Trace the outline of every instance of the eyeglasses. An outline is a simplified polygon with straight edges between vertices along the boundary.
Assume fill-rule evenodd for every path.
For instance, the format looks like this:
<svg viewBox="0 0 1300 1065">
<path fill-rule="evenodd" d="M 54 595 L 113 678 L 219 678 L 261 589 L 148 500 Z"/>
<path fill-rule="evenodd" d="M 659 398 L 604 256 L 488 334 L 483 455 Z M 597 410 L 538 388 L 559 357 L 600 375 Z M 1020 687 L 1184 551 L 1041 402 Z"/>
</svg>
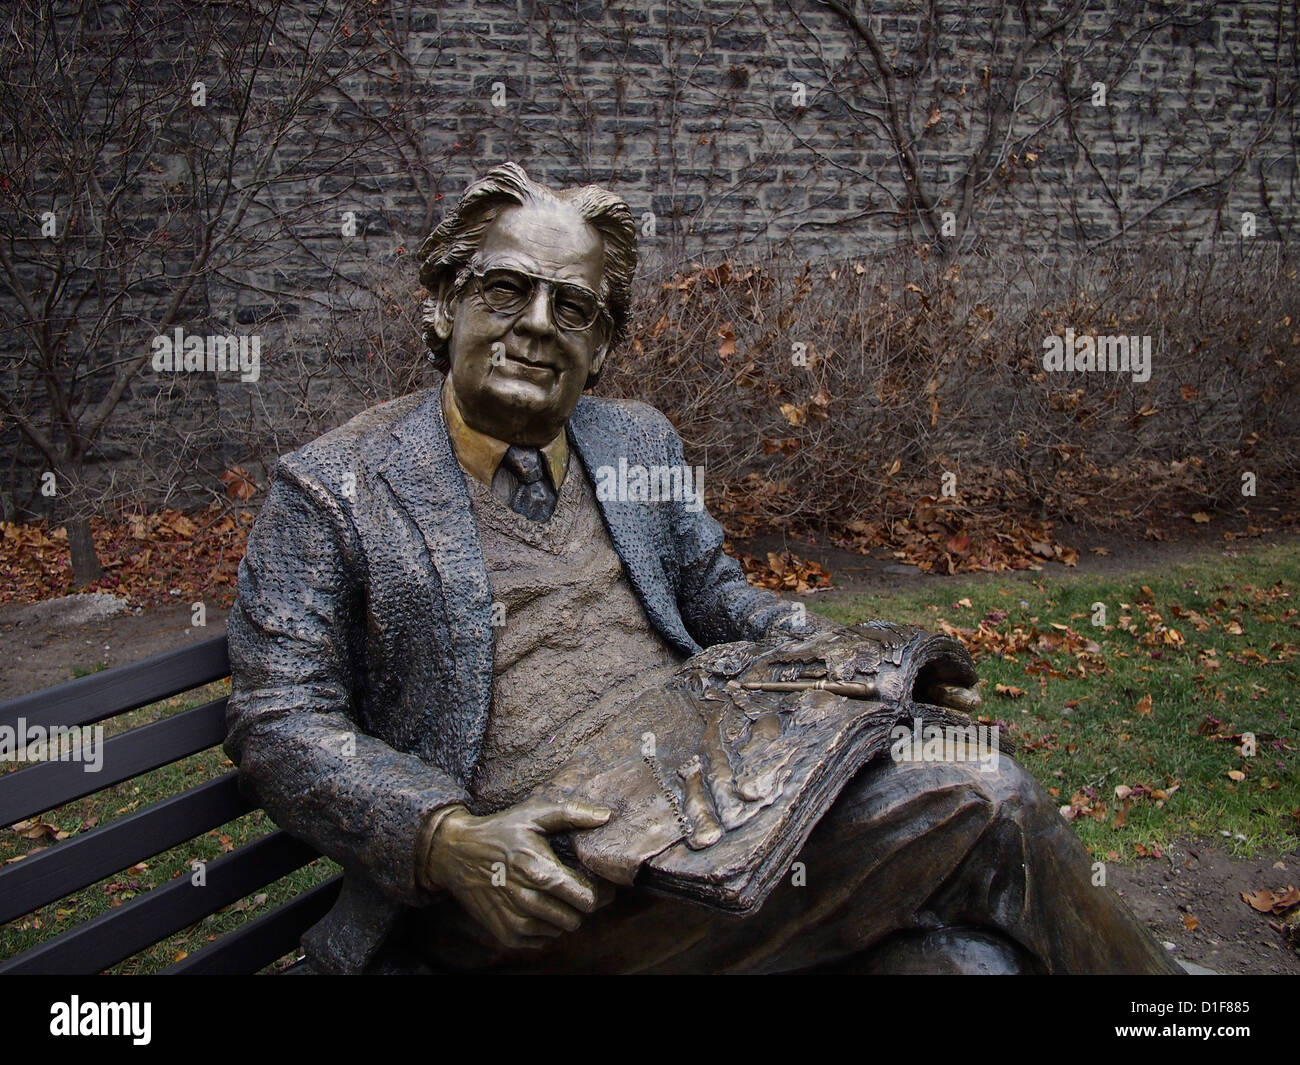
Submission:
<svg viewBox="0 0 1300 1065">
<path fill-rule="evenodd" d="M 534 300 L 537 283 L 547 284 L 549 291 L 549 312 L 556 325 L 565 330 L 578 331 L 590 328 L 606 306 L 594 292 L 584 286 L 531 274 L 511 268 L 493 268 L 483 271 L 470 268 L 470 273 L 477 278 L 482 298 L 489 308 L 500 313 L 514 315 L 521 313 Z"/>
</svg>

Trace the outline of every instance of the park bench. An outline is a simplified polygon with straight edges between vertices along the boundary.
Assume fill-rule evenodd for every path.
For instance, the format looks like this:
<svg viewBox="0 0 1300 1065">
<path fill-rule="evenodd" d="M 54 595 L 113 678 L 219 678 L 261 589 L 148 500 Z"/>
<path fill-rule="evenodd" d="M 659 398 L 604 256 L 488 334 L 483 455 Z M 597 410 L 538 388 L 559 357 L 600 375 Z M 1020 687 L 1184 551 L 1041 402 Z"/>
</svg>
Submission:
<svg viewBox="0 0 1300 1065">
<path fill-rule="evenodd" d="M 315 860 L 317 851 L 277 829 L 205 864 L 206 883 L 198 887 L 189 876 L 179 876 L 93 918 L 74 925 L 18 955 L 0 961 L 0 974 L 95 974 L 107 969 Z M 235 769 L 101 826 L 79 833 L 0 868 L 0 926 L 256 810 L 239 792 Z M 224 697 L 105 739 L 101 770 L 87 773 L 79 761 L 44 761 L 0 776 L 0 825 L 10 825 L 223 743 L 226 734 Z M 97 723 L 230 676 L 225 635 L 0 703 L 0 726 L 83 726 Z M 255 973 L 296 948 L 301 934 L 325 914 L 337 897 L 342 877 L 337 875 L 227 933 L 164 970 L 173 974 Z"/>
</svg>

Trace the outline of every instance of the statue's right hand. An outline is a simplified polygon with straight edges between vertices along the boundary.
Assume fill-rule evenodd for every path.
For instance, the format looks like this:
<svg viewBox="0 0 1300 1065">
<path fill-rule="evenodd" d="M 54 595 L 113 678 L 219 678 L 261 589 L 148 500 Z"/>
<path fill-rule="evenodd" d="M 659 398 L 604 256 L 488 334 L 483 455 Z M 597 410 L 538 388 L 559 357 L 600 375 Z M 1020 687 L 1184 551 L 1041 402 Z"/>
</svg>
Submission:
<svg viewBox="0 0 1300 1065">
<path fill-rule="evenodd" d="M 578 928 L 583 917 L 609 900 L 609 886 L 563 864 L 554 854 L 545 836 L 549 832 L 594 828 L 606 823 L 614 811 L 577 802 L 556 803 L 542 800 L 531 800 L 482 818 L 460 808 L 443 818 L 429 847 L 423 879 L 449 891 L 475 920 L 507 947 L 542 947 L 548 939 Z"/>
</svg>

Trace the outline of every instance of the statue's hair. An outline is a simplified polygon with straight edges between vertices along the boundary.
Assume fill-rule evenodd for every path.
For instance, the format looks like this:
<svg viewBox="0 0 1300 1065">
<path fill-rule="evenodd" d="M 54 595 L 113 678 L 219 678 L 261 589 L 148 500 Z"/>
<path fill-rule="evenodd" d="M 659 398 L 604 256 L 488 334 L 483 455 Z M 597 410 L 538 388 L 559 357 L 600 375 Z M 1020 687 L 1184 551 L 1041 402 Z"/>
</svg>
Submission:
<svg viewBox="0 0 1300 1065">
<path fill-rule="evenodd" d="M 602 235 L 604 248 L 604 265 L 598 294 L 606 306 L 602 313 L 609 336 L 609 349 L 613 349 L 626 335 L 631 302 L 631 286 L 636 264 L 636 234 L 634 218 L 625 200 L 595 184 L 555 191 L 532 181 L 520 165 L 509 162 L 496 166 L 468 186 L 459 201 L 421 246 L 419 279 L 433 297 L 425 301 L 422 318 L 424 338 L 437 368 L 445 373 L 449 370 L 448 341 L 438 336 L 434 328 L 434 302 L 444 282 L 448 282 L 448 298 L 458 297 L 470 278 L 468 263 L 480 246 L 486 231 L 505 208 L 534 204 L 562 204 L 572 208 Z M 587 387 L 595 386 L 598 373 L 588 378 Z"/>
</svg>

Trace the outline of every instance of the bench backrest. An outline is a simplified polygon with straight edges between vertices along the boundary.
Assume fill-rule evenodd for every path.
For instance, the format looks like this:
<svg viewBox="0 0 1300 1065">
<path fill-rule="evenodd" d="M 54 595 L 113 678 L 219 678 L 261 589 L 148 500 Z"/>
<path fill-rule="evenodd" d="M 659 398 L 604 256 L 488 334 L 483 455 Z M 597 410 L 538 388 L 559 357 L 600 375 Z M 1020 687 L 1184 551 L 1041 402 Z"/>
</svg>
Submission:
<svg viewBox="0 0 1300 1065">
<path fill-rule="evenodd" d="M 98 973 L 315 860 L 318 852 L 281 831 L 274 831 L 207 863 L 203 887 L 183 875 L 0 963 L 0 973 Z M 74 835 L 0 869 L 0 925 L 13 920 L 244 815 L 255 809 L 239 792 L 234 770 L 103 825 Z M 224 742 L 226 697 L 107 738 L 100 772 L 87 772 L 77 761 L 47 761 L 0 776 L 0 825 L 8 826 Z M 89 726 L 226 677 L 230 671 L 224 635 L 144 660 L 0 703 L 0 726 Z M 294 949 L 302 932 L 330 909 L 342 880 L 337 876 L 229 932 L 165 970 L 171 973 L 254 972 Z"/>
</svg>

